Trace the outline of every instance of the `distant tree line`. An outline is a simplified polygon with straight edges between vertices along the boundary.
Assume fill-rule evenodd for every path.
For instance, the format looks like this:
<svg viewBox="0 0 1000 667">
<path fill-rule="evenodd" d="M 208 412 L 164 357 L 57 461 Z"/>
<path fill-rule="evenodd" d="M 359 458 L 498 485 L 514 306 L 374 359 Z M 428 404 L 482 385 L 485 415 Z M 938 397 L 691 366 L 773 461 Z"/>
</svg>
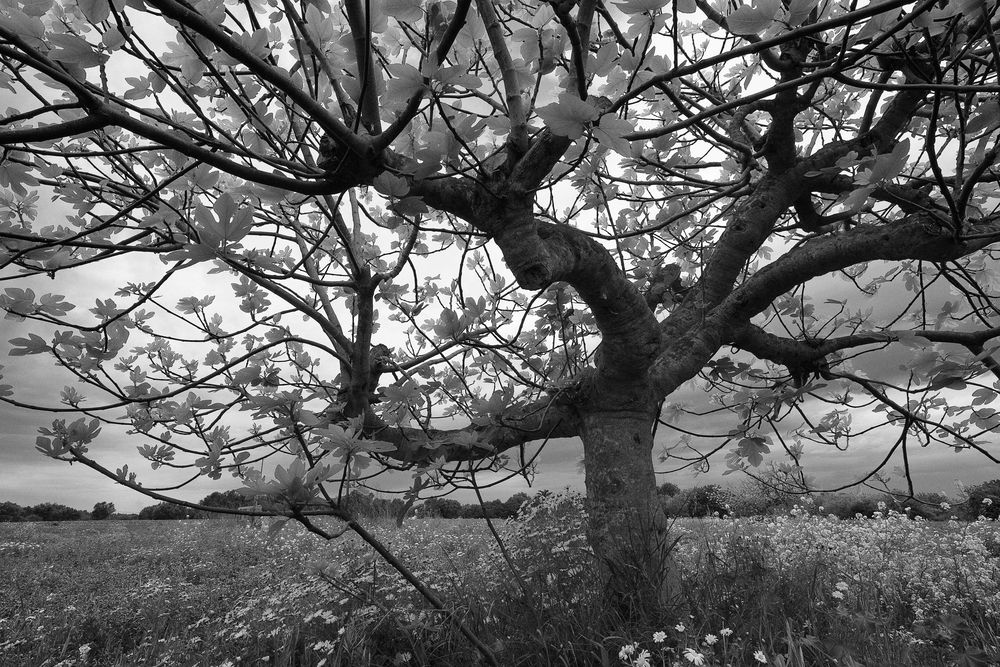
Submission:
<svg viewBox="0 0 1000 667">
<path fill-rule="evenodd" d="M 804 507 L 810 512 L 851 520 L 859 515 L 870 517 L 881 508 L 930 520 L 974 520 L 981 515 L 994 520 L 1000 518 L 1000 478 L 965 489 L 967 498 L 958 503 L 939 493 L 917 493 L 912 499 L 903 491 L 875 494 L 849 493 L 829 493 L 810 496 Z M 785 514 L 797 504 L 803 504 L 802 496 L 788 493 L 759 482 L 748 482 L 735 489 L 727 489 L 713 483 L 683 490 L 669 481 L 658 487 L 658 497 L 666 513 L 671 517 L 750 516 Z M 24 507 L 12 502 L 0 502 L 0 522 L 101 520 L 110 518 L 156 520 L 211 519 L 222 515 L 163 502 L 142 508 L 138 514 L 119 514 L 111 502 L 97 502 L 90 512 L 55 503 L 44 503 Z M 507 499 L 465 504 L 451 498 L 442 497 L 427 499 L 412 509 L 414 516 L 450 519 L 467 518 L 507 519 L 514 516 L 522 505 L 532 497 L 520 491 Z M 370 519 L 398 519 L 410 513 L 411 509 L 401 498 L 387 498 L 356 491 L 349 494 L 345 503 L 356 515 Z M 208 494 L 198 504 L 210 507 L 237 509 L 253 505 L 253 500 L 235 490 Z M 550 492 L 540 491 L 539 496 Z"/>
<path fill-rule="evenodd" d="M 424 501 L 416 511 L 416 515 L 424 517 L 436 517 L 448 519 L 461 518 L 475 518 L 506 519 L 514 516 L 522 504 L 530 500 L 528 494 L 521 492 L 515 494 L 505 501 L 497 500 L 485 501 L 481 506 L 479 503 L 465 504 L 451 498 L 434 498 Z"/>
<path fill-rule="evenodd" d="M 883 509 L 929 520 L 974 520 L 981 516 L 994 520 L 1000 518 L 1000 479 L 995 479 L 965 489 L 966 497 L 961 501 L 955 501 L 941 493 L 919 492 L 912 497 L 906 491 L 894 490 L 883 493 L 865 493 L 849 492 L 813 494 L 804 499 L 801 495 L 788 493 L 761 483 L 751 482 L 734 489 L 728 489 L 712 484 L 681 490 L 675 484 L 665 483 L 658 490 L 660 500 L 667 514 L 673 517 L 739 516 L 755 516 L 785 514 L 797 504 L 812 514 L 831 515 L 841 519 L 852 519 L 860 515 L 869 518 Z"/>
<path fill-rule="evenodd" d="M 48 502 L 24 507 L 12 502 L 4 501 L 0 503 L 0 522 L 60 521 L 101 520 L 111 518 L 116 512 L 114 504 L 109 502 L 98 502 L 91 511 L 80 510 L 61 504 Z"/>
</svg>

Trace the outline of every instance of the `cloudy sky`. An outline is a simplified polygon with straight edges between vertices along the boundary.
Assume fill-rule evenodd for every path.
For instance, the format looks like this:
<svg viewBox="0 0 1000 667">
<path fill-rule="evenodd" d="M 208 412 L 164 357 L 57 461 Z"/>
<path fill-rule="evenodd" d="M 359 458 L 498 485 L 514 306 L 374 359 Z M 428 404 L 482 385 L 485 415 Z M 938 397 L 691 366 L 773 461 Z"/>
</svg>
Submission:
<svg viewBox="0 0 1000 667">
<path fill-rule="evenodd" d="M 136 511 L 152 501 L 82 466 L 51 460 L 33 449 L 38 427 L 49 424 L 56 415 L 1 405 L 0 410 L 0 499 L 26 505 L 50 501 L 88 510 L 95 502 L 111 500 L 120 511 Z M 969 452 L 958 453 L 942 448 L 915 449 L 911 453 L 911 467 L 919 489 L 957 495 L 956 480 L 969 484 L 1000 477 L 1000 468 L 980 456 Z M 846 452 L 807 445 L 805 463 L 817 486 L 836 486 L 862 477 L 883 458 L 892 442 L 871 437 L 855 439 Z M 530 489 L 526 481 L 519 477 L 486 491 L 486 498 L 504 498 L 516 492 L 567 487 L 583 489 L 582 449 L 578 439 L 549 441 L 538 458 L 537 474 Z M 5 382 L 15 385 L 17 399 L 41 405 L 58 406 L 58 393 L 64 383 L 49 357 L 39 356 L 6 358 Z M 150 471 L 149 463 L 137 455 L 135 447 L 142 440 L 108 427 L 91 447 L 92 456 L 112 467 L 127 463 L 148 485 L 168 483 L 180 477 Z M 722 453 L 711 459 L 709 471 L 698 473 L 687 470 L 659 476 L 659 482 L 670 480 L 683 488 L 707 483 L 740 484 L 745 478 L 738 474 L 723 477 L 725 465 Z M 202 479 L 180 494 L 184 499 L 197 500 L 211 491 L 239 486 L 232 477 L 217 481 Z M 729 417 L 722 421 L 703 418 L 684 420 L 680 425 L 701 432 L 726 431 L 734 424 Z M 706 407 L 706 394 L 701 388 L 689 385 L 669 399 L 693 407 Z M 660 426 L 653 455 L 677 444 L 679 433 Z M 23 333 L 29 323 L 2 321 L 3 341 Z M 906 482 L 892 470 L 902 463 L 898 457 L 887 466 L 894 486 L 902 487 Z M 387 487 L 403 488 L 408 485 L 409 476 L 386 479 Z M 692 444 L 705 452 L 719 441 L 695 439 Z M 683 462 L 672 460 L 656 465 L 661 472 L 673 469 Z M 470 493 L 456 496 L 468 502 L 473 499 Z M 683 455 L 683 446 L 670 451 Z M 480 481 L 489 482 L 491 477 L 483 475 Z M 85 291 L 98 285 L 82 286 Z"/>
<path fill-rule="evenodd" d="M 120 511 L 136 511 L 152 501 L 78 464 L 73 466 L 47 458 L 33 448 L 38 429 L 61 415 L 0 404 L 0 499 L 24 505 L 53 501 L 84 509 L 99 501 L 113 501 Z M 36 294 L 59 293 L 78 307 L 69 314 L 76 323 L 93 324 L 89 311 L 97 298 L 112 298 L 116 289 L 127 282 L 150 280 L 164 268 L 156 258 L 108 260 L 96 268 L 0 282 L 0 287 L 32 288 Z M 53 329 L 35 322 L 0 319 L 0 365 L 5 366 L 3 383 L 14 385 L 16 399 L 26 404 L 59 408 L 59 390 L 75 382 L 46 355 L 7 357 L 8 341 L 32 331 L 50 339 Z M 896 435 L 888 431 L 855 438 L 845 453 L 827 447 L 807 446 L 804 462 L 817 487 L 834 487 L 864 477 L 886 454 Z M 957 494 L 956 480 L 970 484 L 1000 477 L 1000 467 L 977 454 L 938 447 L 910 451 L 911 469 L 919 490 Z M 583 488 L 582 449 L 578 439 L 548 442 L 539 458 L 532 489 Z M 146 444 L 141 438 L 107 426 L 90 450 L 95 459 L 112 469 L 127 463 L 147 486 L 167 485 L 181 478 L 150 471 L 149 462 L 137 455 L 136 445 Z M 895 287 L 884 287 L 872 298 L 860 297 L 849 281 L 837 277 L 810 282 L 810 295 L 818 305 L 829 299 L 851 299 L 854 308 L 872 307 L 875 319 L 887 319 L 911 297 Z M 182 280 L 162 296 L 170 306 L 183 296 L 221 295 L 212 308 L 236 311 L 235 307 L 224 303 L 232 278 L 225 274 L 206 275 L 203 266 L 186 270 Z M 896 345 L 866 357 L 862 367 L 868 376 L 905 382 L 913 349 Z M 691 468 L 659 477 L 684 487 L 710 483 L 740 484 L 745 478 L 738 474 L 724 477 L 724 451 L 711 459 L 708 471 L 695 474 Z M 725 433 L 737 425 L 732 415 L 686 418 L 679 426 L 700 433 Z M 667 400 L 701 413 L 712 407 L 704 387 L 690 383 Z M 179 495 L 186 500 L 198 500 L 212 491 L 240 486 L 232 477 L 217 481 L 199 480 Z M 529 489 L 526 480 L 517 478 L 486 491 L 486 498 L 503 497 Z M 677 444 L 680 434 L 666 427 L 659 428 L 653 457 Z M 899 453 L 885 468 L 896 488 L 905 487 L 905 479 L 892 471 L 902 464 Z M 410 483 L 409 475 L 386 479 L 386 488 L 405 489 Z M 719 444 L 719 439 L 695 439 L 691 443 L 697 450 L 708 451 Z M 45 206 L 39 220 L 54 221 L 60 214 L 57 208 Z M 969 401 L 969 391 L 949 393 L 953 405 Z M 656 465 L 661 472 L 675 470 L 683 462 L 672 460 Z M 943 291 L 928 293 L 931 308 L 945 298 Z M 869 417 L 857 416 L 854 423 L 857 429 L 871 423 Z M 122 409 L 108 410 L 108 417 L 121 417 Z M 869 275 L 876 275 L 885 267 L 872 266 Z M 684 447 L 673 447 L 672 454 L 684 454 Z M 469 502 L 474 497 L 468 492 L 459 498 Z M 991 445 L 1000 450 L 1000 437 Z M 392 347 L 400 342 L 385 341 Z"/>
<path fill-rule="evenodd" d="M 100 501 L 112 500 L 121 511 L 134 511 L 152 502 L 148 498 L 120 486 L 82 466 L 49 460 L 33 448 L 38 427 L 47 425 L 59 415 L 21 409 L 0 402 L 0 499 L 26 505 L 50 500 L 85 509 Z M 0 319 L 0 365 L 6 366 L 4 383 L 15 385 L 16 399 L 34 405 L 58 407 L 61 387 L 72 382 L 46 356 L 6 357 L 7 340 L 39 329 L 36 324 Z M 38 293 L 60 293 L 79 306 L 71 315 L 85 322 L 96 297 L 109 298 L 121 283 L 138 280 L 147 267 L 122 262 L 103 263 L 98 270 L 0 283 L 0 288 L 11 286 L 30 287 Z M 955 493 L 955 480 L 972 483 L 1000 477 L 1000 468 L 982 457 L 967 452 L 959 454 L 945 448 L 916 449 L 910 453 L 914 479 L 922 490 Z M 857 438 L 846 452 L 833 451 L 829 448 L 807 447 L 805 462 L 817 485 L 834 486 L 858 479 L 883 458 L 893 439 L 889 433 Z M 548 442 L 539 458 L 534 488 L 583 487 L 580 443 L 576 439 Z M 144 476 L 151 472 L 148 463 L 136 454 L 137 437 L 125 434 L 123 429 L 106 428 L 90 449 L 95 458 L 114 468 L 124 463 Z M 721 453 L 710 461 L 709 471 L 695 475 L 689 469 L 660 477 L 684 487 L 710 483 L 740 484 L 740 475 L 722 477 L 725 467 Z M 895 350 L 874 357 L 867 370 L 901 378 L 909 350 Z M 689 385 L 668 399 L 694 409 L 707 407 L 707 395 L 701 387 Z M 182 497 L 195 501 L 213 490 L 238 486 L 231 477 L 219 481 L 203 480 L 189 487 Z M 683 422 L 682 426 L 701 432 L 725 432 L 734 425 L 729 416 L 723 421 L 708 417 Z M 524 479 L 516 479 L 487 491 L 486 497 L 505 497 L 528 488 Z M 845 281 L 825 281 L 813 291 L 816 299 L 837 298 L 845 287 Z M 677 443 L 679 434 L 661 426 L 653 455 Z M 214 291 L 205 276 L 190 276 L 191 293 L 197 296 Z M 873 305 L 877 313 L 901 295 L 884 292 Z M 59 211 L 47 208 L 40 217 L 47 224 L 58 223 Z M 705 452 L 717 441 L 695 439 L 692 446 Z M 169 483 L 169 476 L 158 474 L 147 479 L 149 483 Z M 657 465 L 663 472 L 677 467 L 677 460 Z M 227 291 L 230 280 L 225 276 L 213 276 L 209 280 L 223 280 Z M 887 466 L 889 473 L 902 462 L 896 459 Z M 893 475 L 893 485 L 903 486 L 902 477 Z M 161 268 L 158 259 L 145 259 Z M 115 71 L 117 78 L 130 73 Z M 966 400 L 960 394 L 954 400 Z"/>
<path fill-rule="evenodd" d="M 51 500 L 86 510 L 99 501 L 112 501 L 120 511 L 135 511 L 154 502 L 84 467 L 48 459 L 33 448 L 38 428 L 63 415 L 23 409 L 0 403 L 0 499 L 27 505 Z M 160 271 L 163 265 L 154 258 L 115 260 L 102 264 L 99 269 L 57 274 L 54 279 L 40 276 L 0 284 L 0 289 L 10 286 L 33 289 L 38 294 L 59 293 L 78 307 L 69 314 L 76 321 L 89 324 L 95 299 L 112 297 L 116 288 L 128 281 L 149 280 L 149 271 Z M 43 355 L 6 357 L 7 341 L 34 331 L 49 339 L 52 329 L 33 322 L 0 319 L 0 365 L 5 366 L 3 383 L 15 385 L 15 399 L 31 405 L 59 407 L 59 391 L 74 380 L 54 365 L 52 358 Z M 861 478 L 884 458 L 895 436 L 887 431 L 855 438 L 845 453 L 828 447 L 807 446 L 804 462 L 817 487 L 834 487 Z M 1000 477 L 1000 468 L 980 455 L 938 447 L 910 451 L 911 470 L 919 489 L 957 495 L 956 480 L 970 484 Z M 583 488 L 582 449 L 578 439 L 550 441 L 540 455 L 532 489 Z M 145 444 L 141 438 L 107 426 L 90 450 L 95 459 L 112 469 L 126 463 L 147 486 L 168 485 L 182 477 L 150 471 L 149 463 L 136 453 L 136 445 Z M 898 345 L 865 358 L 864 369 L 871 377 L 905 380 L 907 363 L 914 350 Z M 660 476 L 684 488 L 709 483 L 740 484 L 745 478 L 739 474 L 724 476 L 724 451 L 711 459 L 708 471 L 695 474 L 691 468 Z M 172 305 L 180 296 L 228 292 L 231 278 L 224 274 L 207 275 L 191 269 L 189 275 L 163 300 Z M 725 433 L 737 424 L 731 415 L 687 418 L 677 425 L 701 433 Z M 711 407 L 705 387 L 690 383 L 667 400 L 701 412 Z M 815 302 L 857 294 L 845 279 L 825 279 L 812 289 Z M 199 480 L 179 495 L 186 500 L 198 500 L 212 491 L 240 486 L 234 478 L 226 477 L 219 481 Z M 693 456 L 695 451 L 676 446 L 681 435 L 667 427 L 659 427 L 653 459 L 667 448 L 674 454 Z M 893 305 L 905 302 L 901 295 L 885 288 L 868 303 L 878 316 L 889 316 Z M 531 491 L 523 478 L 516 478 L 484 492 L 487 498 L 504 498 L 519 491 Z M 896 488 L 905 486 L 905 479 L 892 471 L 902 464 L 899 453 L 885 468 Z M 409 475 L 386 478 L 384 488 L 404 489 L 410 485 Z M 708 451 L 719 444 L 719 439 L 694 439 L 691 444 L 699 451 Z M 660 472 L 675 470 L 684 463 L 675 459 L 656 464 Z M 869 418 L 857 416 L 854 427 L 863 427 Z M 966 394 L 954 393 L 953 401 L 968 401 Z M 456 496 L 467 502 L 473 499 L 471 492 Z M 121 408 L 107 412 L 110 417 L 122 416 Z M 214 306 L 226 310 L 221 297 Z M 51 208 L 46 215 L 59 214 Z"/>
</svg>

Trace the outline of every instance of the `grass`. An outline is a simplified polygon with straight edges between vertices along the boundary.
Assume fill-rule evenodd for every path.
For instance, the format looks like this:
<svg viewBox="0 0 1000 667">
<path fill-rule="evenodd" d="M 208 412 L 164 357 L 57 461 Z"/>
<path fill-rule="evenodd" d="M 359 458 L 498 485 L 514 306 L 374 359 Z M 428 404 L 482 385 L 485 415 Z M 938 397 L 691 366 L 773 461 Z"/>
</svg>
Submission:
<svg viewBox="0 0 1000 667">
<path fill-rule="evenodd" d="M 583 516 L 578 498 L 556 497 L 501 528 L 517 573 L 510 570 L 483 521 L 415 519 L 400 529 L 381 523 L 375 531 L 403 561 L 447 600 L 453 610 L 492 649 L 501 665 L 749 665 L 982 666 L 1000 664 L 1000 579 L 996 523 L 930 524 L 893 516 L 844 523 L 796 510 L 793 515 L 762 520 L 677 521 L 672 530 L 683 537 L 675 554 L 681 586 L 673 603 L 627 621 L 609 612 L 599 591 L 597 570 L 583 538 Z M 103 522 L 0 524 L 0 665 L 5 667 L 295 665 L 478 665 L 478 655 L 443 614 L 435 611 L 363 543 L 347 536 L 326 544 L 290 525 L 272 540 L 261 530 L 222 520 L 190 522 Z"/>
</svg>

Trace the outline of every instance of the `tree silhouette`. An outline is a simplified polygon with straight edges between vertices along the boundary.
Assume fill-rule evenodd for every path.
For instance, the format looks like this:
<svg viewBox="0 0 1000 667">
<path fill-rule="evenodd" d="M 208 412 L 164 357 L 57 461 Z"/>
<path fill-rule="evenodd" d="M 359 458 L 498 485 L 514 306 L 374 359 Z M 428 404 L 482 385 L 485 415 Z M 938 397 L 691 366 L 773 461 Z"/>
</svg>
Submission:
<svg viewBox="0 0 1000 667">
<path fill-rule="evenodd" d="M 998 425 L 996 272 L 998 128 L 997 2 L 835 2 L 765 0 L 736 8 L 703 0 L 596 2 L 357 0 L 270 3 L 170 0 L 63 3 L 35 0 L 0 9 L 0 84 L 13 108 L 2 120 L 0 235 L 6 317 L 36 321 L 38 330 L 10 341 L 14 356 L 47 355 L 73 379 L 58 404 L 35 405 L 15 392 L 19 377 L 8 373 L 2 401 L 66 414 L 42 429 L 36 446 L 51 457 L 84 464 L 159 500 L 175 497 L 140 484 L 137 471 L 92 457 L 87 446 L 108 423 L 130 427 L 152 467 L 190 469 L 193 478 L 231 473 L 305 523 L 319 510 L 350 518 L 338 501 L 385 469 L 412 472 L 411 498 L 441 484 L 473 484 L 482 471 L 526 472 L 540 442 L 569 436 L 582 439 L 592 547 L 617 577 L 658 568 L 664 542 L 651 452 L 655 427 L 687 413 L 672 397 L 691 381 L 711 394 L 725 428 L 705 427 L 733 470 L 750 470 L 776 451 L 805 486 L 801 455 L 809 441 L 843 449 L 855 435 L 886 434 L 896 458 L 924 445 L 977 451 L 996 463 L 988 443 Z M 113 294 L 98 294 L 89 315 L 30 277 L 112 271 L 122 275 Z M 698 464 L 702 454 L 672 454 L 667 468 Z"/>
<path fill-rule="evenodd" d="M 91 512 L 92 519 L 97 520 L 102 520 L 109 519 L 116 511 L 114 504 L 110 502 L 103 501 L 95 503 L 95 504 Z"/>
</svg>

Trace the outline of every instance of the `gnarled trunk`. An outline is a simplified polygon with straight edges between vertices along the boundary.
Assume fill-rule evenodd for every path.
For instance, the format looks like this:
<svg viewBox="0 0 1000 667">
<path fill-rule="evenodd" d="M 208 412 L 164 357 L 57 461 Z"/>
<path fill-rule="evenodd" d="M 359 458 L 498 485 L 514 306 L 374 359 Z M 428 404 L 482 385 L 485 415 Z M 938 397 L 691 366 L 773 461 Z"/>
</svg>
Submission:
<svg viewBox="0 0 1000 667">
<path fill-rule="evenodd" d="M 671 553 L 674 541 L 668 533 L 668 523 L 657 498 L 652 458 L 652 431 L 656 409 L 600 411 L 584 414 L 582 421 L 582 438 L 584 447 L 588 514 L 588 540 L 605 569 L 609 602 L 626 614 L 647 616 L 665 612 L 670 606 L 677 591 L 677 571 L 673 566 Z"/>
</svg>

